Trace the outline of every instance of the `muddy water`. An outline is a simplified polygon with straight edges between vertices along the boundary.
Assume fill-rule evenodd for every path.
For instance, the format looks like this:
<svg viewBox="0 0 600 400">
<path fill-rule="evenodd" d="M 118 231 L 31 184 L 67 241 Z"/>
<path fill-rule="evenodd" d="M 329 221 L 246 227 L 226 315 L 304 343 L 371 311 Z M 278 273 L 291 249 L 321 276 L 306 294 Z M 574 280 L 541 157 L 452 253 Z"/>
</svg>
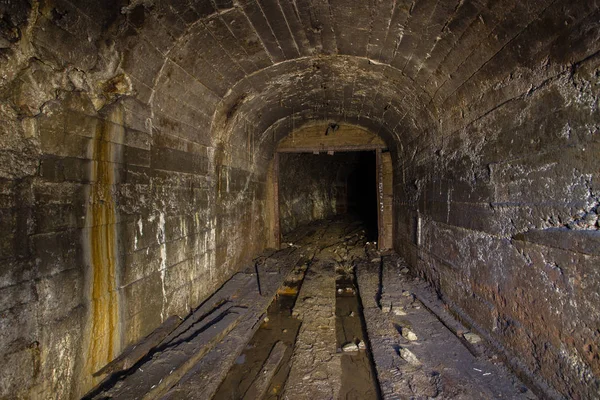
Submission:
<svg viewBox="0 0 600 400">
<path fill-rule="evenodd" d="M 241 399 L 260 399 L 255 383 L 269 355 L 277 342 L 282 341 L 287 347 L 283 357 L 270 383 L 265 399 L 280 399 L 290 368 L 289 363 L 301 322 L 292 316 L 292 312 L 302 280 L 286 281 L 283 287 L 279 289 L 277 296 L 268 309 L 267 316 L 240 356 L 239 356 L 215 395 L 214 399 L 224 400 Z"/>
<path fill-rule="evenodd" d="M 355 242 L 349 245 L 342 242 L 349 236 L 343 231 L 339 235 L 335 232 L 321 235 L 317 242 L 323 242 L 313 257 L 321 261 L 312 264 L 308 262 L 314 272 L 319 272 L 319 268 L 330 268 L 338 262 L 336 270 L 337 275 L 335 291 L 335 342 L 331 331 L 331 345 L 324 349 L 327 354 L 341 361 L 335 369 L 335 376 L 329 376 L 330 370 L 326 370 L 326 378 L 315 378 L 317 382 L 311 380 L 316 373 L 311 369 L 310 360 L 306 366 L 309 375 L 293 376 L 292 361 L 305 360 L 306 356 L 298 358 L 294 351 L 301 326 L 301 321 L 293 317 L 292 313 L 300 288 L 303 283 L 307 266 L 297 267 L 294 276 L 289 278 L 278 291 L 278 296 L 269 307 L 266 320 L 262 323 L 254 336 L 231 369 L 213 399 L 281 399 L 286 391 L 290 394 L 292 386 L 302 398 L 312 398 L 319 400 L 319 396 L 311 395 L 311 390 L 323 386 L 340 387 L 336 399 L 354 399 L 367 400 L 381 398 L 372 358 L 366 345 L 367 339 L 360 298 L 355 284 L 354 273 L 346 266 L 342 267 L 340 258 L 348 260 L 355 249 L 362 249 L 363 243 Z M 287 345 L 280 363 L 274 363 L 272 357 L 279 345 L 278 341 Z M 306 340 L 314 359 L 318 359 L 319 347 L 310 347 L 310 341 L 323 342 L 316 331 L 315 336 Z M 350 343 L 361 346 L 350 352 L 344 352 L 341 348 Z M 331 309 L 329 319 L 333 328 L 333 296 L 322 294 L 329 298 Z M 273 377 L 269 383 L 261 384 L 269 374 L 275 368 Z M 313 320 L 305 318 L 318 318 L 309 313 L 303 317 L 308 325 Z M 312 296 L 317 296 L 321 293 L 319 288 Z M 338 354 L 334 354 L 334 342 L 337 347 Z M 332 286 L 326 286 L 326 290 L 332 290 Z M 292 381 L 301 386 L 293 386 Z M 333 278 L 331 270 L 328 275 Z M 301 311 L 295 310 L 301 315 Z"/>
<path fill-rule="evenodd" d="M 342 352 L 342 384 L 339 399 L 356 400 L 380 399 L 378 385 L 371 357 L 366 346 L 367 341 L 361 306 L 356 287 L 351 277 L 346 274 L 338 277 L 336 281 L 336 331 L 338 348 L 340 352 L 344 346 L 352 343 L 359 346 L 359 351 Z"/>
</svg>

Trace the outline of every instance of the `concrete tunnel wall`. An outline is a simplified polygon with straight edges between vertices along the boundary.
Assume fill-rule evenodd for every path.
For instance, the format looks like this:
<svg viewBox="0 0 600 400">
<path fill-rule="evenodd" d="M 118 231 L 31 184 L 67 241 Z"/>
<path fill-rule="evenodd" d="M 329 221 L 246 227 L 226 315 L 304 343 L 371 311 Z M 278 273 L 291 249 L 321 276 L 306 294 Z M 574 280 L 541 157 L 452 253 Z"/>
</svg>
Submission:
<svg viewBox="0 0 600 400">
<path fill-rule="evenodd" d="M 318 220 L 332 217 L 348 212 L 347 198 L 348 194 L 348 178 L 351 173 L 361 166 L 357 152 L 313 155 L 309 153 L 298 153 L 280 154 L 279 175 L 279 203 L 281 232 L 284 234 L 292 231 L 299 226 Z M 363 187 L 373 196 L 373 219 L 376 220 L 376 198 L 375 177 L 373 172 L 373 178 L 370 187 Z M 375 163 L 374 155 L 371 160 Z"/>
<path fill-rule="evenodd" d="M 78 398 L 100 380 L 92 374 L 171 315 L 185 315 L 269 243 L 267 173 L 277 141 L 308 120 L 329 120 L 360 125 L 382 136 L 394 158 L 395 249 L 409 261 L 414 270 L 432 282 L 453 309 L 508 355 L 515 365 L 553 395 L 589 399 L 600 392 L 600 284 L 598 234 L 600 116 L 598 112 L 600 13 L 597 1 L 344 1 L 340 0 L 144 1 L 33 0 L 3 4 L 0 43 L 0 185 L 1 189 L 0 348 L 0 398 Z"/>
</svg>

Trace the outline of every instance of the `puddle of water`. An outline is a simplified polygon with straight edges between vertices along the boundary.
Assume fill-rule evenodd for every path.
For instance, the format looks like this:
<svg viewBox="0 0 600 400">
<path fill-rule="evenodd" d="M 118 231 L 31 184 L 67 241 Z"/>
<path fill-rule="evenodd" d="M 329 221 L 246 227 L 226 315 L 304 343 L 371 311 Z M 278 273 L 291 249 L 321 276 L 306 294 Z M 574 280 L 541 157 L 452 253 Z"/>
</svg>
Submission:
<svg viewBox="0 0 600 400">
<path fill-rule="evenodd" d="M 379 388 L 370 355 L 365 347 L 366 337 L 361 306 L 353 280 L 346 274 L 336 280 L 336 332 L 338 348 L 341 352 L 342 347 L 350 343 L 361 344 L 360 350 L 351 352 L 345 352 L 341 355 L 342 359 L 342 384 L 339 399 L 349 399 L 364 400 L 380 398 L 379 393 Z"/>
<path fill-rule="evenodd" d="M 268 308 L 267 317 L 229 371 L 213 398 L 219 400 L 246 399 L 255 399 L 259 397 L 253 384 L 256 380 L 273 348 L 278 341 L 283 342 L 287 347 L 281 362 L 272 379 L 264 399 L 280 399 L 291 367 L 289 362 L 291 358 L 296 339 L 301 323 L 298 319 L 292 317 L 292 312 L 304 275 L 305 267 L 300 267 L 293 280 L 286 281 L 278 291 L 276 297 Z"/>
<path fill-rule="evenodd" d="M 244 364 L 246 360 L 246 358 L 245 354 L 240 355 L 236 360 L 235 363 L 238 364 Z"/>
</svg>

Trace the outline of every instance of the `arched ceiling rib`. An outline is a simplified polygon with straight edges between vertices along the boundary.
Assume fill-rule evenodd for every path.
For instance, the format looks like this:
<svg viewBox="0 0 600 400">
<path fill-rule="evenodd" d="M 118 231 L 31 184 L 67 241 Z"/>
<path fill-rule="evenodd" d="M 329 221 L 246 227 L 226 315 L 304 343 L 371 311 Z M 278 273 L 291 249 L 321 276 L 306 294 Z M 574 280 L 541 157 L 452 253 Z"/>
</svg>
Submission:
<svg viewBox="0 0 600 400">
<path fill-rule="evenodd" d="M 428 111 L 429 97 L 404 76 L 389 66 L 374 64 L 365 59 L 343 56 L 319 56 L 302 58 L 284 62 L 258 72 L 246 80 L 241 81 L 229 92 L 216 109 L 213 120 L 213 132 L 234 137 L 244 123 L 257 127 L 257 132 L 264 132 L 275 122 L 294 114 L 298 120 L 317 117 L 339 121 L 358 120 L 370 120 L 377 125 L 377 132 L 383 127 L 390 133 L 389 140 L 397 141 L 405 128 L 412 125 L 425 130 L 433 119 Z"/>
</svg>

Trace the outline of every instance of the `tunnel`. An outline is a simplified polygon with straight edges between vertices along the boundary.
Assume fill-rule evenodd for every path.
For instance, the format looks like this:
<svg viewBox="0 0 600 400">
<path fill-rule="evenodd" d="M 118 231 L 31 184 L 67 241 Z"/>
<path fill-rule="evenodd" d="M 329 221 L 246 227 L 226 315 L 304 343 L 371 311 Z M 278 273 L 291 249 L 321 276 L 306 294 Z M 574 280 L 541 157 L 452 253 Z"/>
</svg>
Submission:
<svg viewBox="0 0 600 400">
<path fill-rule="evenodd" d="M 328 218 L 338 215 L 348 214 L 363 224 L 365 229 L 365 236 L 368 241 L 378 241 L 378 231 L 376 157 L 373 151 L 357 151 L 328 154 L 318 154 L 306 153 L 286 154 L 280 158 L 279 181 L 280 194 L 279 203 L 279 210 L 281 217 L 281 231 L 284 235 L 297 227 L 315 220 Z"/>
<path fill-rule="evenodd" d="M 600 398 L 600 110 L 600 8 L 598 0 L 1 0 L 0 4 L 0 399 L 213 398 L 591 399 Z"/>
</svg>

